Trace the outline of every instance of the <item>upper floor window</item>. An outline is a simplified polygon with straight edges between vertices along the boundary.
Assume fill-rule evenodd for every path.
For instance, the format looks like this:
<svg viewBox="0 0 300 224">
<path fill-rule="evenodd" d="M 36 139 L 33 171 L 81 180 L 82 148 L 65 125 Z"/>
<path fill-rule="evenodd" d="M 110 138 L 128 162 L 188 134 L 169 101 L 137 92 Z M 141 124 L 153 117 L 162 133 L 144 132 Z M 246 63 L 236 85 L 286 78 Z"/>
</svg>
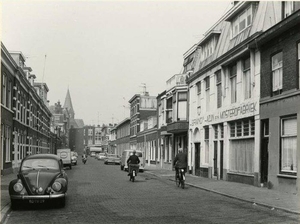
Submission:
<svg viewBox="0 0 300 224">
<path fill-rule="evenodd" d="M 274 94 L 280 94 L 282 90 L 282 80 L 283 72 L 282 66 L 283 68 L 282 52 L 280 52 L 272 56 L 272 89 Z"/>
<path fill-rule="evenodd" d="M 250 64 L 250 57 L 249 57 L 243 60 L 243 74 L 244 90 L 244 95 L 245 99 L 251 98 L 251 81 Z"/>
<path fill-rule="evenodd" d="M 299 9 L 300 9 L 300 2 L 296 1 L 283 1 L 282 4 L 282 19 L 286 18 L 287 17 Z"/>
<path fill-rule="evenodd" d="M 298 44 L 298 76 L 299 84 L 298 88 L 300 89 L 300 41 Z"/>
<path fill-rule="evenodd" d="M 217 95 L 217 108 L 220 108 L 222 105 L 222 83 L 221 74 L 221 70 L 219 70 L 215 73 L 216 79 Z"/>
<path fill-rule="evenodd" d="M 253 8 L 251 4 L 248 8 L 243 11 L 233 20 L 231 24 L 232 34 L 232 38 L 236 36 L 252 24 L 253 12 Z"/>
<path fill-rule="evenodd" d="M 187 118 L 187 93 L 185 92 L 179 92 L 178 95 L 178 120 L 186 120 Z"/>
<path fill-rule="evenodd" d="M 7 82 L 6 84 L 7 80 L 7 77 L 5 73 L 3 73 L 2 76 L 2 104 L 6 106 L 6 100 L 7 94 L 6 96 L 7 92 L 6 94 L 7 88 L 6 90 L 7 86 Z"/>
<path fill-rule="evenodd" d="M 237 68 L 236 63 L 232 65 L 229 68 L 230 85 L 231 89 L 231 103 L 235 103 L 237 100 Z"/>
<path fill-rule="evenodd" d="M 200 115 L 201 111 L 201 83 L 200 81 L 196 83 L 197 102 L 197 114 Z"/>
<path fill-rule="evenodd" d="M 213 54 L 214 52 L 217 41 L 215 38 L 213 38 L 211 39 L 204 44 L 203 43 L 201 54 L 201 61 L 205 60 L 207 58 Z"/>
<path fill-rule="evenodd" d="M 209 111 L 210 107 L 209 108 L 210 104 L 210 78 L 209 76 L 205 78 L 206 95 L 206 111 Z"/>
</svg>

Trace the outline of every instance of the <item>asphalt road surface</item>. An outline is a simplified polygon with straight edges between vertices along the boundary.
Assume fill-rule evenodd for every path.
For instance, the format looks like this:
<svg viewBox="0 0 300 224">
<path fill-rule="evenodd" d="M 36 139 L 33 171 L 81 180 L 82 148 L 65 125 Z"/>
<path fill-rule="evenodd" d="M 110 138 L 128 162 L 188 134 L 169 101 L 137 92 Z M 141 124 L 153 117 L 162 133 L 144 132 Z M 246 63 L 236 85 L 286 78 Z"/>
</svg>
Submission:
<svg viewBox="0 0 300 224">
<path fill-rule="evenodd" d="M 53 223 L 57 224 L 62 223 L 136 223 L 273 223 L 300 223 L 297 215 L 269 209 L 226 197 L 199 189 L 187 186 L 186 189 L 176 187 L 174 182 L 164 178 L 156 177 L 146 172 L 137 174 L 136 182 L 130 182 L 126 172 L 120 170 L 120 165 L 104 165 L 103 161 L 99 161 L 90 157 L 85 165 L 80 160 L 77 166 L 73 166 L 73 170 L 67 170 L 69 181 L 69 186 L 67 199 L 65 208 L 57 208 L 51 205 L 27 206 L 11 212 L 6 220 L 5 224 L 28 223 Z"/>
</svg>

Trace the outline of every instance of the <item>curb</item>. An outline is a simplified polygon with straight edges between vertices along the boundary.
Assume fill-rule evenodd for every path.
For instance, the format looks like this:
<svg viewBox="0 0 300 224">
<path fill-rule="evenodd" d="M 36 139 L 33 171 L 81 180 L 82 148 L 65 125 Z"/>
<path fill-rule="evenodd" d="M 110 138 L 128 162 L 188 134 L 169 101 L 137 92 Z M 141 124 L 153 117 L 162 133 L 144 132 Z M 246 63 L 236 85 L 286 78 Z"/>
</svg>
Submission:
<svg viewBox="0 0 300 224">
<path fill-rule="evenodd" d="M 300 215 L 300 213 L 299 211 L 295 211 L 280 207 L 276 206 L 274 206 L 267 204 L 259 202 L 257 202 L 242 198 L 232 195 L 224 193 L 210 189 L 199 186 L 192 184 L 186 182 L 185 184 L 192 187 L 204 190 L 210 192 L 225 196 L 231 198 L 236 199 L 241 201 L 250 203 L 254 205 L 259 205 L 268 208 L 273 209 L 271 210 L 275 209 L 283 211 L 294 214 Z M 150 171 L 147 171 L 147 173 L 151 174 L 157 177 L 161 177 L 161 176 L 154 173 Z M 169 179 L 167 180 L 175 182 L 174 181 L 173 179 Z"/>
<path fill-rule="evenodd" d="M 2 224 L 5 223 L 6 219 L 8 215 L 11 211 L 11 207 L 9 202 L 8 205 L 7 203 L 1 211 L 1 219 L 0 223 Z"/>
</svg>

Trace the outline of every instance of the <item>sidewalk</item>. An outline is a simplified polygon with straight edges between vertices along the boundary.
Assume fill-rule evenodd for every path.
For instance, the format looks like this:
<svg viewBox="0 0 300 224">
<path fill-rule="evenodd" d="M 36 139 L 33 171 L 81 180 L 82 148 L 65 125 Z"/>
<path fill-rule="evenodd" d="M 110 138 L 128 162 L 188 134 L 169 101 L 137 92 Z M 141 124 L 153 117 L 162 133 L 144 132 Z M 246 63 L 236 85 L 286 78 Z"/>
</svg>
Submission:
<svg viewBox="0 0 300 224">
<path fill-rule="evenodd" d="M 10 210 L 10 199 L 8 189 L 10 181 L 16 178 L 17 174 L 13 173 L 12 174 L 8 174 L 3 176 L 1 176 L 1 216 L 0 223 L 3 223 L 3 221 L 6 217 Z"/>
<path fill-rule="evenodd" d="M 273 210 L 274 209 L 282 210 L 291 213 L 300 214 L 300 199 L 299 195 L 288 193 L 280 192 L 275 190 L 264 188 L 257 187 L 250 185 L 233 182 L 212 179 L 186 174 L 186 185 L 201 189 L 223 195 L 229 197 L 251 203 L 254 205 L 259 205 L 267 207 Z M 175 171 L 157 169 L 152 167 L 148 167 L 144 171 L 159 177 L 166 178 L 174 182 Z"/>
</svg>

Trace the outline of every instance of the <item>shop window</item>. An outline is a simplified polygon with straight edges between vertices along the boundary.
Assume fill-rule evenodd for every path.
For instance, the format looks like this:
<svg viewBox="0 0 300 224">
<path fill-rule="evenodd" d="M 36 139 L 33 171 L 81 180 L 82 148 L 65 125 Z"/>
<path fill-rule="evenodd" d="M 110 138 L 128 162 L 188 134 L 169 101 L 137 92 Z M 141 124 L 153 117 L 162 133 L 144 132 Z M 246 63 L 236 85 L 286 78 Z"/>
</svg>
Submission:
<svg viewBox="0 0 300 224">
<path fill-rule="evenodd" d="M 291 117 L 287 118 L 283 118 L 281 121 L 281 172 L 285 172 L 296 173 L 297 171 L 297 117 Z"/>
<path fill-rule="evenodd" d="M 218 125 L 214 126 L 214 138 L 217 139 L 218 139 L 218 126 L 216 126 Z"/>
<path fill-rule="evenodd" d="M 222 123 L 220 126 L 220 136 L 221 134 L 220 138 L 223 139 L 224 137 L 224 127 Z"/>
<path fill-rule="evenodd" d="M 282 69 L 283 67 L 282 52 L 280 52 L 272 56 L 272 90 L 274 95 L 279 94 L 282 92 L 282 79 L 283 73 L 282 75 L 283 70 Z"/>
<path fill-rule="evenodd" d="M 255 133 L 255 125 L 254 120 L 252 117 L 251 119 L 247 119 L 239 120 L 232 122 L 230 122 L 230 137 L 232 138 L 253 137 Z"/>
</svg>

